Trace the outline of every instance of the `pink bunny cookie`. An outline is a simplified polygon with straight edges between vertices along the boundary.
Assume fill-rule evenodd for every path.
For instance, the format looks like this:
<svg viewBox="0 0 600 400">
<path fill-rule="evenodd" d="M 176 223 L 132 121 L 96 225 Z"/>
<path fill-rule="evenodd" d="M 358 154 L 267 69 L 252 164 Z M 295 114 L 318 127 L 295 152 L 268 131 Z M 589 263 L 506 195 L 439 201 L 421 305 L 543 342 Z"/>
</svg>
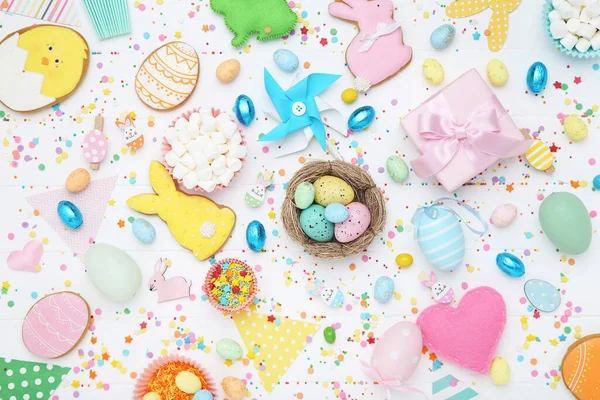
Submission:
<svg viewBox="0 0 600 400">
<path fill-rule="evenodd" d="M 412 47 L 404 45 L 402 30 L 399 23 L 393 19 L 394 6 L 392 0 L 339 0 L 329 4 L 329 13 L 333 16 L 349 21 L 357 22 L 360 32 L 353 40 L 346 51 L 346 60 L 351 71 L 356 78 L 354 84 L 356 89 L 361 92 L 365 92 L 372 86 L 379 84 L 397 73 L 411 61 L 412 55 Z"/>
<path fill-rule="evenodd" d="M 190 292 L 191 282 L 188 283 L 183 277 L 176 277 L 165 279 L 164 274 L 166 272 L 167 266 L 162 257 L 160 258 L 155 265 L 155 272 L 149 281 L 149 291 L 158 291 L 158 301 L 159 303 L 172 300 L 189 297 Z"/>
</svg>

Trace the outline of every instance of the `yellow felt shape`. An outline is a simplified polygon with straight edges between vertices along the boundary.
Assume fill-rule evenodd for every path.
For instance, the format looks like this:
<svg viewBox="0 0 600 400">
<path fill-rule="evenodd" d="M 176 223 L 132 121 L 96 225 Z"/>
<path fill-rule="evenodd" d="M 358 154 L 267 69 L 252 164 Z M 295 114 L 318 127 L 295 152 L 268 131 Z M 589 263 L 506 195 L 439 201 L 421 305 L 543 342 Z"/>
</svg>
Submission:
<svg viewBox="0 0 600 400">
<path fill-rule="evenodd" d="M 485 33 L 488 37 L 488 47 L 493 52 L 499 52 L 507 38 L 509 25 L 508 14 L 516 9 L 520 4 L 521 0 L 456 0 L 446 8 L 446 14 L 452 18 L 459 18 L 470 17 L 483 11 L 489 8 L 492 8 L 492 14 L 488 28 Z"/>
<path fill-rule="evenodd" d="M 172 178 L 164 166 L 157 161 L 152 161 L 150 167 L 150 182 L 156 194 L 143 194 L 131 197 L 127 202 L 128 207 L 145 214 L 157 214 L 168 226 L 175 239 L 184 247 L 192 251 L 195 257 L 200 260 L 206 260 L 218 251 L 228 239 L 233 229 L 236 218 L 235 214 L 231 209 L 217 204 L 205 197 L 197 195 L 191 195 L 178 191 Z"/>
</svg>

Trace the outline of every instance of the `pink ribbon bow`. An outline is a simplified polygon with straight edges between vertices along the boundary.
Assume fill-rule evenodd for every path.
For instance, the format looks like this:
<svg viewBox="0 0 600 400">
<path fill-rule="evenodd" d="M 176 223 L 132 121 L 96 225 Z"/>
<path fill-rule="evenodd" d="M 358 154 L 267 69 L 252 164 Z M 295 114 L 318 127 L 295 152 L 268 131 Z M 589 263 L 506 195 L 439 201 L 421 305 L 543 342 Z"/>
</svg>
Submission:
<svg viewBox="0 0 600 400">
<path fill-rule="evenodd" d="M 417 393 L 423 395 L 427 400 L 427 396 L 421 391 L 417 389 L 404 387 L 402 383 L 398 379 L 392 380 L 383 380 L 381 376 L 377 370 L 373 367 L 364 361 L 360 360 L 360 366 L 363 372 L 372 380 L 376 383 L 381 385 L 386 388 L 386 400 L 391 400 L 391 394 L 390 390 L 393 390 L 401 392 L 406 392 Z"/>
<path fill-rule="evenodd" d="M 505 115 L 506 111 L 495 96 L 477 108 L 463 121 L 458 121 L 453 114 L 451 106 L 443 94 L 439 94 L 427 103 L 427 110 L 419 115 L 419 134 L 425 141 L 421 148 L 423 155 L 410 163 L 418 177 L 425 178 L 436 175 L 448 165 L 462 148 L 470 161 L 478 171 L 482 171 L 499 158 L 507 158 L 522 154 L 531 146 L 530 141 L 517 139 L 505 136 L 500 133 L 499 119 Z"/>
</svg>

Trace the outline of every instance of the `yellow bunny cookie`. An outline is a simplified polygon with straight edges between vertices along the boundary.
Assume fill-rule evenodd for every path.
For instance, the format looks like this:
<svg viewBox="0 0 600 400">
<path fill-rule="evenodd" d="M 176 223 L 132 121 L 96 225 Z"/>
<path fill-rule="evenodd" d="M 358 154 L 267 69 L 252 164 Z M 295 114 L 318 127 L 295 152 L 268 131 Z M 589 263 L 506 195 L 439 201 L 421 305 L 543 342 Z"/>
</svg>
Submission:
<svg viewBox="0 0 600 400">
<path fill-rule="evenodd" d="M 516 9 L 520 4 L 521 0 L 457 0 L 446 8 L 446 14 L 452 18 L 458 18 L 469 17 L 479 13 L 490 7 L 493 11 L 488 28 L 489 33 L 488 40 L 488 47 L 493 52 L 499 52 L 506 40 L 508 33 L 508 14 Z"/>
<path fill-rule="evenodd" d="M 156 194 L 143 194 L 131 197 L 127 202 L 129 207 L 144 214 L 157 214 L 168 226 L 175 239 L 184 247 L 192 251 L 195 257 L 200 260 L 206 260 L 218 251 L 228 239 L 234 226 L 236 217 L 234 212 L 229 208 L 217 204 L 205 197 L 197 195 L 191 195 L 178 191 L 173 180 L 164 166 L 157 161 L 152 161 L 150 167 L 150 180 L 152 187 Z"/>
</svg>

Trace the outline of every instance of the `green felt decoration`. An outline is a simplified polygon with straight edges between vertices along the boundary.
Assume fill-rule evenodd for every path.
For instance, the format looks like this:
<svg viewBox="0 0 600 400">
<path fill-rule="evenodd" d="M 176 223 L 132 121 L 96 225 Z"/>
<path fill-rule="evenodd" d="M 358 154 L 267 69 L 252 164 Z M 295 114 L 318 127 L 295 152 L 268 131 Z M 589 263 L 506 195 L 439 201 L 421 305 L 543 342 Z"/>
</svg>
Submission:
<svg viewBox="0 0 600 400">
<path fill-rule="evenodd" d="M 211 7 L 213 11 L 224 16 L 224 20 L 227 27 L 235 36 L 231 43 L 235 47 L 240 47 L 244 45 L 251 34 L 256 33 L 258 40 L 262 41 L 266 40 L 279 38 L 289 34 L 296 24 L 298 20 L 296 13 L 290 8 L 286 0 L 211 0 Z"/>
<path fill-rule="evenodd" d="M 92 22 L 96 32 L 100 40 L 131 33 L 129 14 L 127 0 L 84 0 L 83 2 Z"/>
<path fill-rule="evenodd" d="M 39 363 L 5 358 L 0 358 L 0 399 L 9 399 L 14 398 L 21 400 L 25 398 L 32 399 L 49 399 L 52 393 L 60 384 L 71 368 L 58 366 L 50 364 Z"/>
</svg>

